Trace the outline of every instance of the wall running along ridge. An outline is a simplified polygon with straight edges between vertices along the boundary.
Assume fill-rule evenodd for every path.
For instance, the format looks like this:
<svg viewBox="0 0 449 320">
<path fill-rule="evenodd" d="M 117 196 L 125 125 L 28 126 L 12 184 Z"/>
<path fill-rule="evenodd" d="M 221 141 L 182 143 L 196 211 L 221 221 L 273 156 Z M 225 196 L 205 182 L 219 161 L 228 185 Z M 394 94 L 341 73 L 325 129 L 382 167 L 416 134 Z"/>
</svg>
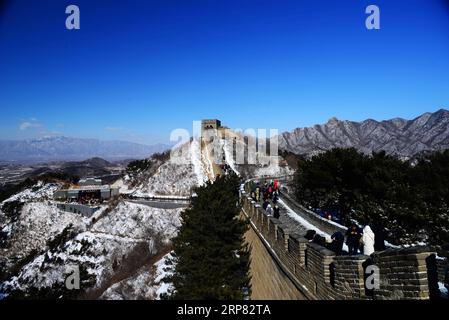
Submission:
<svg viewBox="0 0 449 320">
<path fill-rule="evenodd" d="M 259 206 L 242 189 L 242 211 L 244 215 L 250 222 L 252 230 L 258 235 L 259 240 L 265 247 L 279 268 L 270 268 L 276 272 L 284 273 L 282 279 L 287 277 L 298 291 L 298 298 L 303 296 L 308 299 L 329 300 L 347 300 L 351 299 L 378 300 L 408 299 L 415 300 L 424 300 L 439 297 L 438 280 L 443 278 L 442 273 L 447 266 L 447 258 L 440 258 L 436 256 L 436 251 L 428 247 L 415 247 L 400 249 L 388 249 L 381 252 L 377 252 L 370 256 L 361 255 L 353 256 L 336 256 L 335 253 L 322 246 L 312 243 L 300 235 L 286 233 L 278 220 L 272 217 L 268 217 Z M 380 284 L 379 289 L 369 290 L 364 287 L 366 267 L 372 264 L 376 265 L 380 271 Z M 268 271 L 257 275 L 257 283 L 271 283 L 273 278 L 279 278 Z M 268 290 L 282 290 L 278 283 L 264 288 Z M 283 298 L 278 292 L 272 292 L 263 297 Z M 296 296 L 290 292 L 285 298 L 292 298 Z M 262 296 L 258 290 L 255 298 Z M 252 246 L 254 249 L 254 237 L 252 237 Z M 263 262 L 265 259 L 255 259 Z M 253 264 L 250 269 L 255 269 Z M 266 277 L 265 281 L 260 277 Z M 257 255 L 261 254 L 259 249 Z"/>
</svg>

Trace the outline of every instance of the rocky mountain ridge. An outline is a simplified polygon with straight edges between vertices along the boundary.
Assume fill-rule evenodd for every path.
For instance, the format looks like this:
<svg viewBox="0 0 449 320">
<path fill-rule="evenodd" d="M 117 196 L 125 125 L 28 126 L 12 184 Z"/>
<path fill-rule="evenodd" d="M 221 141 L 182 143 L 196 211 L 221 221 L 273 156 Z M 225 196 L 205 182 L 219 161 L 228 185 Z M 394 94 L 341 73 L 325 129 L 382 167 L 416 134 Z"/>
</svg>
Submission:
<svg viewBox="0 0 449 320">
<path fill-rule="evenodd" d="M 368 154 L 384 150 L 388 153 L 404 158 L 409 158 L 423 152 L 449 149 L 449 110 L 441 109 L 433 113 L 427 112 L 411 120 L 398 118 L 382 121 L 370 119 L 360 122 L 340 120 L 334 117 L 324 124 L 306 128 L 298 128 L 290 132 L 285 132 L 279 136 L 279 145 L 280 149 L 303 155 L 313 155 L 337 147 L 345 148 L 354 147 L 360 151 Z"/>
</svg>

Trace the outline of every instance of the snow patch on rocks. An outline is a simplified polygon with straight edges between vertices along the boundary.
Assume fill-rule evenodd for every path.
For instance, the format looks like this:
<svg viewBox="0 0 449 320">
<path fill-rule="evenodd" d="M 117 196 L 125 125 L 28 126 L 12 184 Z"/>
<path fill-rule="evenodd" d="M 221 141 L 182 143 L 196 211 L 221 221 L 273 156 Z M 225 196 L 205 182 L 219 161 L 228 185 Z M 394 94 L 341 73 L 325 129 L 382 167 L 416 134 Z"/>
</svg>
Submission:
<svg viewBox="0 0 449 320">
<path fill-rule="evenodd" d="M 149 233 L 160 234 L 165 242 L 176 235 L 180 224 L 180 214 L 183 209 L 163 209 L 155 208 L 139 204 L 128 202 L 121 202 L 114 210 L 94 224 L 90 231 L 97 233 L 103 233 L 123 237 L 127 237 L 147 241 L 151 238 Z"/>
<path fill-rule="evenodd" d="M 156 197 L 162 195 L 167 195 L 190 196 L 193 188 L 200 186 L 208 181 L 211 170 L 210 165 L 204 157 L 204 152 L 201 152 L 201 144 L 197 139 L 191 141 L 172 151 L 172 155 L 170 159 L 160 166 L 155 173 L 155 174 L 132 190 L 122 187 L 121 191 L 125 191 L 137 197 Z"/>
</svg>

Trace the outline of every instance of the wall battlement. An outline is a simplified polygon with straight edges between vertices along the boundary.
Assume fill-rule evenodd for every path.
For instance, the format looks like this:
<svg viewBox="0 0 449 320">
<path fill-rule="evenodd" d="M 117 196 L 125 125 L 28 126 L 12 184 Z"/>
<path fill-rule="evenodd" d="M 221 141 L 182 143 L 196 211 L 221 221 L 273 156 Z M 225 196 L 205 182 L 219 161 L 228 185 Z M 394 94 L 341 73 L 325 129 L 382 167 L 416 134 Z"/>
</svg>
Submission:
<svg viewBox="0 0 449 320">
<path fill-rule="evenodd" d="M 300 235 L 287 233 L 278 219 L 267 216 L 259 206 L 243 190 L 242 195 L 243 214 L 251 221 L 251 226 L 274 258 L 298 289 L 309 299 L 332 300 L 362 299 L 366 300 L 413 299 L 427 300 L 439 295 L 438 282 L 442 268 L 447 265 L 447 260 L 437 259 L 436 252 L 429 247 L 417 247 L 402 249 L 389 249 L 381 252 L 377 252 L 370 256 L 361 255 L 353 256 L 336 256 L 333 251 L 309 241 Z M 371 264 L 379 268 L 379 289 L 368 290 L 365 286 L 365 280 L 370 274 L 365 271 Z"/>
</svg>

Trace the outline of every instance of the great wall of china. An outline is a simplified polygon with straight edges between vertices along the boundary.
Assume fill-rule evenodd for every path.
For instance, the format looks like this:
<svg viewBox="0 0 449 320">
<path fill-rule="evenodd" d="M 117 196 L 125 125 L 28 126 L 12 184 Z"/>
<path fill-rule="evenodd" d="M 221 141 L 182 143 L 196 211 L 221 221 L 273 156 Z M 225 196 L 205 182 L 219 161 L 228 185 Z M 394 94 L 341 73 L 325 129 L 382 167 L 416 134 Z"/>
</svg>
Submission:
<svg viewBox="0 0 449 320">
<path fill-rule="evenodd" d="M 337 231 L 346 233 L 346 227 L 329 221 L 300 206 L 288 193 L 281 193 L 279 204 L 281 211 L 279 219 L 267 215 L 260 205 L 249 196 L 252 178 L 243 185 L 241 192 L 242 217 L 249 221 L 250 227 L 246 234 L 245 238 L 251 249 L 251 264 L 250 268 L 252 293 L 251 299 L 273 299 L 282 300 L 286 299 L 329 300 L 396 300 L 400 299 L 417 300 L 439 299 L 440 295 L 438 282 L 443 282 L 448 268 L 449 253 L 440 251 L 430 247 L 418 246 L 403 248 L 389 247 L 386 251 L 376 252 L 370 256 L 362 255 L 337 255 L 332 251 L 315 243 L 309 242 L 304 236 L 307 230 L 312 228 L 322 233 L 330 235 Z M 220 120 L 202 120 L 202 149 L 216 136 L 224 138 L 226 127 L 222 127 Z M 367 288 L 366 283 L 374 278 L 378 285 L 373 288 Z M 275 177 L 286 184 L 291 177 Z M 205 147 L 208 157 L 212 158 L 211 151 Z M 217 166 L 214 170 L 214 174 L 221 174 Z"/>
<path fill-rule="evenodd" d="M 438 281 L 442 282 L 448 263 L 448 254 L 440 252 L 428 247 L 392 248 L 367 256 L 363 255 L 351 256 L 346 255 L 336 256 L 335 253 L 304 238 L 304 227 L 298 225 L 292 226 L 292 220 L 284 214 L 278 219 L 267 216 L 262 208 L 248 194 L 248 186 L 246 184 L 241 196 L 243 217 L 249 220 L 250 226 L 246 238 L 251 247 L 252 299 L 299 299 L 322 300 L 394 300 L 400 299 L 419 300 L 427 300 L 439 297 Z M 378 289 L 366 289 L 365 282 L 370 273 L 366 270 L 371 264 L 379 269 L 378 278 L 379 284 Z M 320 225 L 322 229 L 326 227 L 323 221 Z M 332 224 L 329 229 L 336 228 Z"/>
</svg>

